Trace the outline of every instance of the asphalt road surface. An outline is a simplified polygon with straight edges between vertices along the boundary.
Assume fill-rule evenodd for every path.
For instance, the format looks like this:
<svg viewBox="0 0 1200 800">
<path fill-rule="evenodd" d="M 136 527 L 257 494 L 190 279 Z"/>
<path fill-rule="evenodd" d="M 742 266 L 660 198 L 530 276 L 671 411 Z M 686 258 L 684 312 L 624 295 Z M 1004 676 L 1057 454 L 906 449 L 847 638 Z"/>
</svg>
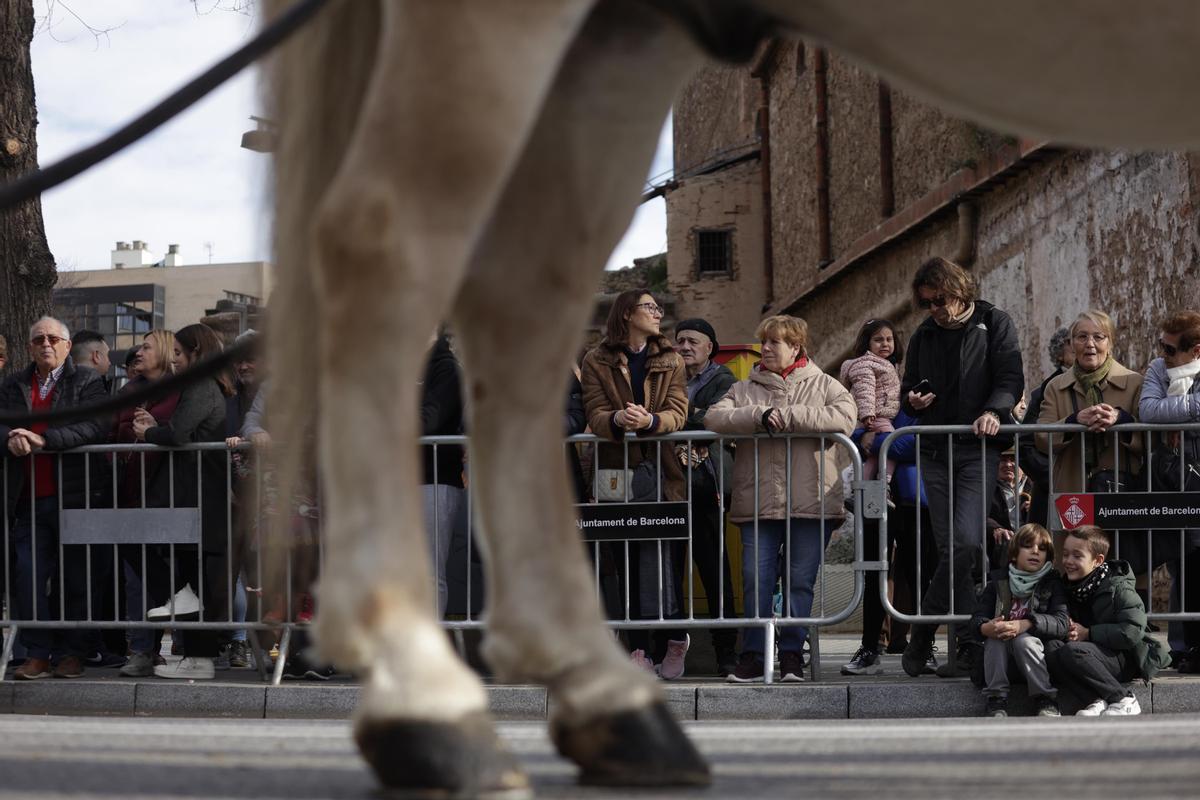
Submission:
<svg viewBox="0 0 1200 800">
<path fill-rule="evenodd" d="M 900 720 L 885 721 L 689 722 L 687 730 L 714 765 L 714 784 L 710 790 L 635 792 L 576 787 L 573 767 L 555 755 L 541 723 L 503 723 L 500 730 L 531 776 L 539 798 L 703 797 L 788 798 L 976 798 L 997 797 L 1178 798 L 1200 796 L 1200 715 L 1162 715 L 1120 719 Z M 347 722 L 201 719 L 41 717 L 0 714 L 0 797 L 45 800 L 49 798 L 296 798 L 379 798 L 373 779 L 353 748 Z"/>
</svg>

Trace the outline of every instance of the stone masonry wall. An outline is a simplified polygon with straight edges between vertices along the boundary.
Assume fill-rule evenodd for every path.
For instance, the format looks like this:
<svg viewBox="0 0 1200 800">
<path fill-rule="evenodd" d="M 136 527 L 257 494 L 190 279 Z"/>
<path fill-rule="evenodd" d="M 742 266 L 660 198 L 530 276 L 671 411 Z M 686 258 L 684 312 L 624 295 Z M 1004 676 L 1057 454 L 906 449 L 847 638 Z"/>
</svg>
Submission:
<svg viewBox="0 0 1200 800">
<path fill-rule="evenodd" d="M 757 163 L 751 162 L 714 174 L 689 180 L 666 197 L 668 214 L 668 290 L 675 299 L 678 319 L 701 315 L 715 326 L 720 340 L 729 343 L 752 341 L 753 332 L 760 318 L 766 283 L 763 271 L 762 241 L 761 190 Z M 695 233 L 698 228 L 729 229 L 732 235 L 733 272 L 729 275 L 699 275 L 696 270 Z"/>
</svg>

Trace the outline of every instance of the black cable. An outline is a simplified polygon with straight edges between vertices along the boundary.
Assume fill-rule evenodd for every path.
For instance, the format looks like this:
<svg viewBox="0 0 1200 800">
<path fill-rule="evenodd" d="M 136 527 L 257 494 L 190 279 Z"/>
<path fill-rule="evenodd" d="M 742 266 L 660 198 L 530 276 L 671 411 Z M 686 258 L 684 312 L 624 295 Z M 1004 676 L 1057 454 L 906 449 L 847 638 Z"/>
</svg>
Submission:
<svg viewBox="0 0 1200 800">
<path fill-rule="evenodd" d="M 226 349 L 217 355 L 205 359 L 181 373 L 150 383 L 143 387 L 119 394 L 107 399 L 87 405 L 36 413 L 24 412 L 18 414 L 0 412 L 0 424 L 11 428 L 27 426 L 38 423 L 65 423 L 102 416 L 139 404 L 148 399 L 172 392 L 211 377 L 224 370 L 237 361 L 246 359 L 256 352 L 258 341 L 251 339 Z"/>
<path fill-rule="evenodd" d="M 308 20 L 325 4 L 326 0 L 300 0 L 257 36 L 147 111 L 101 141 L 74 153 L 43 169 L 35 170 L 0 188 L 0 210 L 30 199 L 78 175 L 147 135 L 197 102 L 223 83 L 272 49 Z"/>
</svg>

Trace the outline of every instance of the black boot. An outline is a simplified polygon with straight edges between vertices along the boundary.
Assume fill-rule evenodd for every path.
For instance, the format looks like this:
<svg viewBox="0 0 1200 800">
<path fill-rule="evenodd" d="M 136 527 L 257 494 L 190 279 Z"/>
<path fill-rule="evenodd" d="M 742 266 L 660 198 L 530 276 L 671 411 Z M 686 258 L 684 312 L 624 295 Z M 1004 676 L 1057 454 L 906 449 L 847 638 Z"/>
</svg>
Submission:
<svg viewBox="0 0 1200 800">
<path fill-rule="evenodd" d="M 936 673 L 939 677 L 947 678 L 956 677 L 970 677 L 974 662 L 975 644 L 965 639 L 958 637 L 953 656 L 937 668 Z"/>
<path fill-rule="evenodd" d="M 911 626 L 909 642 L 902 655 L 901 663 L 905 673 L 912 677 L 917 677 L 922 673 L 932 653 L 933 649 L 936 626 L 925 624 L 915 624 Z"/>
</svg>

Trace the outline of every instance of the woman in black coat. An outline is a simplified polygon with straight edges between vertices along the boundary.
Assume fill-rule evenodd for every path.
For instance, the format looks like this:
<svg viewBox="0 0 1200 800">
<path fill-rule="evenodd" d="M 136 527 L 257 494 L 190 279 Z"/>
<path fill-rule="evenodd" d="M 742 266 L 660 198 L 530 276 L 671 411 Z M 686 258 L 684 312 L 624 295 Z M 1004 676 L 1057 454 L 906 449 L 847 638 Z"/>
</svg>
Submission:
<svg viewBox="0 0 1200 800">
<path fill-rule="evenodd" d="M 196 548 L 185 545 L 176 547 L 176 588 L 188 582 L 200 583 L 202 600 L 201 619 L 212 621 L 226 617 L 227 583 L 224 567 L 228 550 L 228 531 L 227 520 L 229 496 L 228 455 L 224 449 L 172 453 L 173 469 L 174 508 L 200 507 L 202 560 Z M 233 391 L 231 378 L 225 372 L 184 387 L 171 418 L 160 425 L 147 410 L 139 409 L 133 421 L 134 434 L 148 443 L 174 447 L 203 442 L 225 442 L 226 399 Z M 212 679 L 214 671 L 213 660 L 219 653 L 218 633 L 212 630 L 185 630 L 183 638 L 185 656 L 180 663 L 155 667 L 155 674 L 161 677 L 188 679 Z M 203 324 L 193 324 L 175 332 L 175 372 L 182 372 L 219 353 L 223 348 L 215 332 Z"/>
</svg>

